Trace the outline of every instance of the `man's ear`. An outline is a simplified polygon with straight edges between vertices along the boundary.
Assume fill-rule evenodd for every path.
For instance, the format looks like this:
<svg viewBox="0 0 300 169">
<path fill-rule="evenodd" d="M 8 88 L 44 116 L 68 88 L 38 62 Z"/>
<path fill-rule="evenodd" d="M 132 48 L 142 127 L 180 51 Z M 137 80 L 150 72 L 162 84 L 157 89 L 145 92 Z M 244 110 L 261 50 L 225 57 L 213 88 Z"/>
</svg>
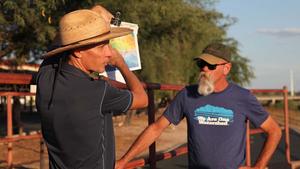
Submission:
<svg viewBox="0 0 300 169">
<path fill-rule="evenodd" d="M 82 56 L 81 51 L 77 49 L 75 49 L 72 51 L 72 55 L 77 58 L 81 58 Z"/>
<path fill-rule="evenodd" d="M 231 63 L 226 64 L 224 65 L 224 69 L 222 70 L 224 70 L 224 74 L 227 75 L 228 75 L 231 69 L 231 65 L 232 67 Z"/>
</svg>

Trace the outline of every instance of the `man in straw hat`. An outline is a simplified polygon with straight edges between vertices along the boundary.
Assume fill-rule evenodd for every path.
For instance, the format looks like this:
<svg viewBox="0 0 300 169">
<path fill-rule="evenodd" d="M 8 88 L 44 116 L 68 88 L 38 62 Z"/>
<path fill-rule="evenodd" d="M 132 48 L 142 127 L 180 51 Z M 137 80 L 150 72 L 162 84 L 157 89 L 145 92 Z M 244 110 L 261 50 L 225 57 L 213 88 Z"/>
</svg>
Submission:
<svg viewBox="0 0 300 169">
<path fill-rule="evenodd" d="M 231 57 L 230 48 L 220 43 L 214 43 L 207 46 L 203 51 L 202 55 L 196 58 L 195 61 L 199 69 L 200 75 L 198 85 L 189 86 L 180 91 L 161 117 L 153 124 L 146 128 L 134 143 L 129 150 L 116 164 L 116 169 L 121 169 L 136 155 L 146 148 L 158 138 L 164 129 L 168 127 L 170 123 L 177 125 L 185 116 L 188 126 L 188 155 L 189 169 L 244 169 L 249 168 L 264 169 L 269 161 L 279 142 L 281 137 L 281 130 L 278 125 L 268 113 L 263 108 L 250 91 L 230 82 L 227 81 L 227 76 L 231 68 Z M 263 129 L 268 135 L 267 140 L 261 153 L 254 167 L 245 167 L 246 119 L 249 119 L 255 126 Z"/>
<path fill-rule="evenodd" d="M 122 56 L 108 44 L 110 39 L 129 34 L 133 31 L 126 28 L 114 27 L 110 27 L 111 14 L 101 6 L 95 6 L 92 10 L 86 9 L 73 11 L 63 16 L 60 21 L 59 26 L 59 31 L 51 50 L 45 54 L 45 58 L 36 77 L 37 87 L 37 108 L 41 115 L 43 137 L 48 148 L 50 168 L 89 169 L 95 168 L 108 169 L 114 168 L 115 155 L 114 152 L 114 137 L 112 123 L 112 117 L 113 113 L 121 113 L 131 109 L 146 107 L 148 103 L 147 96 L 142 85 L 138 79 L 128 68 Z M 119 69 L 126 81 L 129 90 L 121 90 L 113 87 L 107 81 L 100 79 L 95 79 L 90 75 L 94 72 L 103 72 L 108 64 L 115 66 Z"/>
</svg>

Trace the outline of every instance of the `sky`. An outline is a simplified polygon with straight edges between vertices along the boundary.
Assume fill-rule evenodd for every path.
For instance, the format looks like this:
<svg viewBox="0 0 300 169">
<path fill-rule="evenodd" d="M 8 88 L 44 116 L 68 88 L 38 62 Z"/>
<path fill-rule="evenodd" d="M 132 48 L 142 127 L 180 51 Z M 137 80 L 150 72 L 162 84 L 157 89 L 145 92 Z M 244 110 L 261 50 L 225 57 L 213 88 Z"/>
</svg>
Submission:
<svg viewBox="0 0 300 169">
<path fill-rule="evenodd" d="M 219 0 L 215 5 L 215 9 L 225 15 L 237 18 L 237 22 L 228 28 L 227 35 L 235 39 L 239 42 L 239 53 L 250 60 L 250 65 L 253 67 L 256 78 L 252 80 L 250 85 L 246 86 L 247 88 L 256 89 L 278 89 L 283 87 L 284 85 L 291 89 L 291 73 L 294 80 L 294 91 L 300 91 L 300 7 L 300 0 Z"/>
</svg>

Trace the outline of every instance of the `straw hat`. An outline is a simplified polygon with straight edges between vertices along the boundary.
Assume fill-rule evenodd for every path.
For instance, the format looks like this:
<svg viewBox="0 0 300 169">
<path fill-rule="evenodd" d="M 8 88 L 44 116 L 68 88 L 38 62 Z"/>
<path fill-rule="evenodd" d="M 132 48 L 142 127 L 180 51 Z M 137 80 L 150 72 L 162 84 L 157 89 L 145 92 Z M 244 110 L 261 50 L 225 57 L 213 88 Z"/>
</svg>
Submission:
<svg viewBox="0 0 300 169">
<path fill-rule="evenodd" d="M 52 50 L 48 51 L 44 56 L 45 58 L 51 56 L 55 55 L 59 53 L 80 47 L 84 46 L 98 43 L 104 41 L 129 34 L 133 31 L 128 28 L 114 27 L 110 27 L 109 23 L 97 13 L 91 10 L 84 9 L 82 10 L 77 10 L 69 13 L 63 16 L 60 21 L 59 26 L 59 31 L 52 45 Z"/>
</svg>

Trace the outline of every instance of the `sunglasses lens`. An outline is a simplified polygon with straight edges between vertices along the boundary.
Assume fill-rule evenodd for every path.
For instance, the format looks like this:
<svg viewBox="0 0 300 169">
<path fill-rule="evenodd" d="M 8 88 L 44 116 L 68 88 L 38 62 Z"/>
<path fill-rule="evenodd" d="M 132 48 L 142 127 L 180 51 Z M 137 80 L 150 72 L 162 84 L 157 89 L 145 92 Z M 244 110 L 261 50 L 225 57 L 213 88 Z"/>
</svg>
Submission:
<svg viewBox="0 0 300 169">
<path fill-rule="evenodd" d="M 197 60 L 196 63 L 199 68 L 202 69 L 203 69 L 206 65 L 208 69 L 211 70 L 215 70 L 217 65 L 212 65 L 202 60 Z"/>
<path fill-rule="evenodd" d="M 196 63 L 199 68 L 202 69 L 205 67 L 205 63 L 204 65 L 203 62 L 199 60 L 197 60 Z"/>
<path fill-rule="evenodd" d="M 208 69 L 211 70 L 215 70 L 217 65 L 215 65 L 207 64 Z"/>
</svg>

